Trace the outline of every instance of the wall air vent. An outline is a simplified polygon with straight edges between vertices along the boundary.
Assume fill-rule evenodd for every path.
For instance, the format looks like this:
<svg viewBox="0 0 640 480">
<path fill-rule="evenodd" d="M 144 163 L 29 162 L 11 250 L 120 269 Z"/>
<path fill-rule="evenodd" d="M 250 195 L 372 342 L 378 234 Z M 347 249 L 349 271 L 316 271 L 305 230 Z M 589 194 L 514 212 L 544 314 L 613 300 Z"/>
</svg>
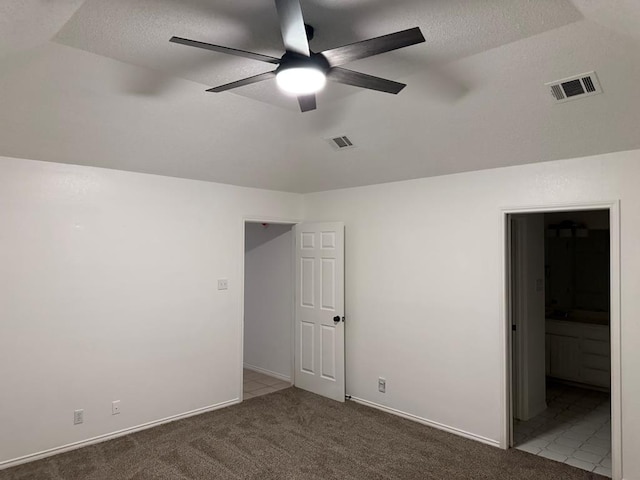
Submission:
<svg viewBox="0 0 640 480">
<path fill-rule="evenodd" d="M 355 146 L 350 139 L 346 136 L 337 136 L 339 137 L 334 137 L 326 140 L 332 145 L 335 150 L 343 150 L 353 148 L 355 148 Z"/>
<path fill-rule="evenodd" d="M 556 81 L 544 84 L 550 88 L 550 92 L 556 103 L 563 103 L 568 101 L 577 99 L 602 93 L 602 90 L 595 72 L 590 72 Z"/>
</svg>

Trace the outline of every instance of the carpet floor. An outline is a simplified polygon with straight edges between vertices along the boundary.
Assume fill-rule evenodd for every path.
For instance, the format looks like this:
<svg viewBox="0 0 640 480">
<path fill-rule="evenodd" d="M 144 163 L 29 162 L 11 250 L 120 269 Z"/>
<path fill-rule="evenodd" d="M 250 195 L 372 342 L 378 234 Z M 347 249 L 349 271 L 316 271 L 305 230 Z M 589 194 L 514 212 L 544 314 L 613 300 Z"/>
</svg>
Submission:
<svg viewBox="0 0 640 480">
<path fill-rule="evenodd" d="M 342 404 L 295 388 L 250 399 L 238 405 L 178 421 L 31 463 L 0 471 L 0 480 L 144 480 L 241 479 L 264 480 L 287 479 L 333 480 L 363 479 L 370 480 L 434 479 L 441 480 L 472 479 L 510 480 L 523 479 L 542 480 L 607 479 L 596 474 L 513 449 L 506 451 L 434 429 L 351 402 Z"/>
</svg>

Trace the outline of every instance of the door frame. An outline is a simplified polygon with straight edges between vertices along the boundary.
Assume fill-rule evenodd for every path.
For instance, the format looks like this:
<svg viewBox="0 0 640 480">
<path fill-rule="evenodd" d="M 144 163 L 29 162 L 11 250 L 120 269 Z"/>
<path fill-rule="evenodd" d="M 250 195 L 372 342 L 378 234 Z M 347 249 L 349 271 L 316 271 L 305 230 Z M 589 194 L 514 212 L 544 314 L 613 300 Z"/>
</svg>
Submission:
<svg viewBox="0 0 640 480">
<path fill-rule="evenodd" d="M 239 401 L 243 402 L 244 338 L 244 314 L 245 292 L 245 254 L 246 232 L 246 223 L 263 223 L 285 225 L 291 225 L 292 232 L 295 226 L 303 221 L 299 219 L 292 219 L 275 217 L 259 216 L 243 216 L 241 226 L 241 249 L 239 272 L 238 276 L 240 284 L 240 314 L 239 319 L 240 323 L 239 348 L 239 362 L 240 366 L 239 371 L 238 396 Z M 291 340 L 291 382 L 295 385 L 295 294 L 294 299 L 291 305 L 291 315 L 293 320 L 291 326 L 292 331 Z M 295 235 L 292 235 L 292 241 L 291 250 L 292 262 L 291 277 L 295 283 Z"/>
<path fill-rule="evenodd" d="M 503 367 L 502 375 L 503 391 L 502 408 L 504 421 L 500 448 L 507 449 L 513 447 L 512 427 L 513 423 L 512 388 L 513 358 L 511 304 L 511 234 L 510 215 L 515 214 L 564 212 L 590 210 L 609 210 L 610 244 L 610 332 L 611 354 L 611 380 L 612 472 L 613 480 L 622 479 L 622 407 L 621 384 L 621 343 L 620 244 L 620 200 L 609 201 L 540 205 L 502 208 L 500 214 L 500 257 L 502 262 L 501 269 L 501 337 L 503 345 Z"/>
</svg>

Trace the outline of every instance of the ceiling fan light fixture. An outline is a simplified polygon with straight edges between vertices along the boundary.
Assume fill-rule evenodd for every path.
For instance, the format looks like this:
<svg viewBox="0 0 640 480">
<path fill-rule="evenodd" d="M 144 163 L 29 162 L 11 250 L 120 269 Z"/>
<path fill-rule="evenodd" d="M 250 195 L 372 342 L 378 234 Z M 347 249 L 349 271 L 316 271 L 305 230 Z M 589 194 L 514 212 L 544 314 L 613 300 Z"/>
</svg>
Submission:
<svg viewBox="0 0 640 480">
<path fill-rule="evenodd" d="M 292 67 L 279 69 L 276 75 L 276 81 L 279 88 L 288 93 L 298 95 L 302 95 L 315 93 L 323 89 L 326 83 L 326 75 L 321 69 L 307 66 L 301 67 Z"/>
</svg>

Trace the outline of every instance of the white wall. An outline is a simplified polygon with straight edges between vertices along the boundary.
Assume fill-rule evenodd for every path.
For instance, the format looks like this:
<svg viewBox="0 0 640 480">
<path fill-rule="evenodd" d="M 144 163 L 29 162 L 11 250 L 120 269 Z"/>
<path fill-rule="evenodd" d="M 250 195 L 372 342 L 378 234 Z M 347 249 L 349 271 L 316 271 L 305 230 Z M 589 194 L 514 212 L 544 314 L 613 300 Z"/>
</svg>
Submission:
<svg viewBox="0 0 640 480">
<path fill-rule="evenodd" d="M 244 362 L 247 367 L 284 377 L 290 380 L 292 376 L 292 345 L 294 288 L 293 279 L 293 242 L 292 225 L 270 224 L 266 227 L 259 223 L 247 223 L 245 229 L 245 268 L 244 325 Z"/>
<path fill-rule="evenodd" d="M 640 233 L 640 150 L 584 158 L 461 174 L 305 195 L 305 219 L 317 221 L 341 220 L 346 222 L 346 338 L 347 394 L 375 402 L 497 442 L 504 441 L 503 390 L 502 378 L 504 370 L 501 267 L 502 263 L 501 208 L 621 200 L 621 275 L 623 434 L 623 471 L 625 479 L 640 479 L 640 457 L 635 453 L 640 441 L 640 348 L 640 296 L 640 252 L 637 247 Z M 377 378 L 382 375 L 387 381 L 387 394 L 377 392 Z"/>
<path fill-rule="evenodd" d="M 11 459 L 239 398 L 241 385 L 240 284 L 243 247 L 243 216 L 300 218 L 300 196 L 203 182 L 77 166 L 4 158 L 0 158 L 0 465 Z M 74 409 L 85 409 L 85 423 L 74 427 L 72 423 Z M 229 291 L 217 291 L 217 278 L 229 278 Z M 111 401 L 121 399 L 121 415 L 111 416 Z"/>
<path fill-rule="evenodd" d="M 351 394 L 497 442 L 503 440 L 502 337 L 501 208 L 621 199 L 622 378 L 624 479 L 640 479 L 640 457 L 634 454 L 640 439 L 640 348 L 640 254 L 637 248 L 640 226 L 640 150 L 586 158 L 469 173 L 300 196 L 170 178 L 83 167 L 4 158 L 0 163 L 0 462 L 39 451 L 237 398 L 240 386 L 240 274 L 243 216 L 343 220 L 346 224 L 347 392 Z M 72 426 L 72 411 L 85 408 L 85 424 Z M 122 399 L 122 415 L 111 416 L 110 401 Z M 230 290 L 216 291 L 216 279 L 229 278 Z M 387 394 L 377 393 L 377 377 L 387 378 Z M 297 206 L 304 198 L 304 216 Z"/>
</svg>

